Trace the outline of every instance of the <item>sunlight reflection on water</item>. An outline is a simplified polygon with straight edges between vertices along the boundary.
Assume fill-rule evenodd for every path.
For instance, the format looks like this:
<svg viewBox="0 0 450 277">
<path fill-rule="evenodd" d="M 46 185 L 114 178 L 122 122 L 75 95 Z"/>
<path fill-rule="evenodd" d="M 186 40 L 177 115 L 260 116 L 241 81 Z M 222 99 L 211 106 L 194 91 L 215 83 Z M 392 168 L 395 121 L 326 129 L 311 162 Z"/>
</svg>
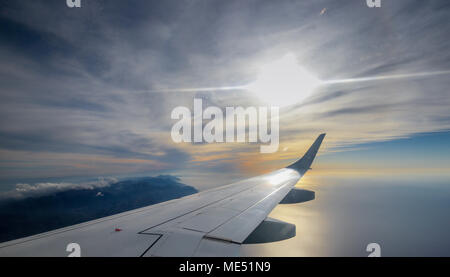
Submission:
<svg viewBox="0 0 450 277">
<path fill-rule="evenodd" d="M 308 175 L 296 186 L 316 192 L 316 199 L 305 203 L 276 206 L 270 216 L 296 225 L 296 237 L 284 241 L 266 244 L 246 245 L 242 248 L 242 256 L 367 256 L 366 245 L 372 242 L 381 244 L 381 256 L 450 256 L 450 222 L 447 215 L 450 210 L 450 178 L 446 176 L 391 176 L 339 177 Z"/>
</svg>

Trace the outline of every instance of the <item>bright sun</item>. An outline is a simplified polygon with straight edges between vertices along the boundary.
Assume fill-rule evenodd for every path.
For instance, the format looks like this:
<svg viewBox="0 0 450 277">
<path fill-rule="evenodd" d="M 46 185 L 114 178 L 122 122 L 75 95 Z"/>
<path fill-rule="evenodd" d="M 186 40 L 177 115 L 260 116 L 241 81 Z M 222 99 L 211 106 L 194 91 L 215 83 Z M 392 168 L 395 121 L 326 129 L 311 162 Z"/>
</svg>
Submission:
<svg viewBox="0 0 450 277">
<path fill-rule="evenodd" d="M 258 77 L 254 82 L 246 86 L 246 88 L 256 94 L 261 99 L 271 105 L 281 107 L 291 105 L 300 102 L 312 93 L 312 91 L 321 84 L 320 80 L 298 65 L 296 58 L 293 54 L 287 54 L 282 58 L 271 63 L 265 65 L 261 67 Z"/>
</svg>

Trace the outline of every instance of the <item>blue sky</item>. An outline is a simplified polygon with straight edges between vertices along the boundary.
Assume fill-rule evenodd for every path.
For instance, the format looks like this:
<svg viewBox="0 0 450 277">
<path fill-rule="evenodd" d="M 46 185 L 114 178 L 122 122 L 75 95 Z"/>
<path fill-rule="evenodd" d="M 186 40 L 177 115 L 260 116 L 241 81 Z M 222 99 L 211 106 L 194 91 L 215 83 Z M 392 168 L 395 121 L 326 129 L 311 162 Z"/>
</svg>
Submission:
<svg viewBox="0 0 450 277">
<path fill-rule="evenodd" d="M 361 170 L 402 165 L 412 170 L 425 165 L 439 172 L 449 167 L 448 157 L 450 118 L 449 75 L 443 75 L 341 84 L 319 88 L 305 100 L 280 110 L 280 152 L 262 155 L 255 144 L 174 144 L 170 138 L 172 109 L 179 105 L 191 107 L 194 97 L 203 97 L 211 105 L 222 107 L 233 106 L 266 105 L 260 95 L 241 91 L 177 92 L 177 88 L 232 86 L 247 84 L 255 80 L 261 67 L 288 54 L 294 56 L 298 64 L 322 80 L 330 80 L 450 70 L 450 11 L 448 1 L 384 1 L 381 9 L 368 9 L 363 0 L 335 1 L 328 0 L 308 1 L 84 1 L 81 9 L 68 9 L 63 0 L 47 1 L 3 1 L 0 5 L 0 141 L 0 191 L 22 182 L 33 184 L 37 180 L 71 180 L 130 175 L 152 175 L 170 173 L 182 176 L 193 185 L 212 186 L 284 166 L 302 154 L 317 135 L 323 132 L 328 134 L 324 143 L 321 169 L 354 169 L 355 162 Z M 155 91 L 172 88 L 171 92 L 155 93 Z"/>
<path fill-rule="evenodd" d="M 436 133 L 428 133 L 418 134 L 407 138 L 378 142 L 367 143 L 356 146 L 343 147 L 340 151 L 332 153 L 328 153 L 321 158 L 322 162 L 330 164 L 351 164 L 357 168 L 362 166 L 366 169 L 409 169 L 410 173 L 414 171 L 418 172 L 438 174 L 440 170 L 443 175 L 447 175 L 450 167 L 450 132 L 438 132 Z M 427 171 L 431 169 L 436 171 Z"/>
</svg>

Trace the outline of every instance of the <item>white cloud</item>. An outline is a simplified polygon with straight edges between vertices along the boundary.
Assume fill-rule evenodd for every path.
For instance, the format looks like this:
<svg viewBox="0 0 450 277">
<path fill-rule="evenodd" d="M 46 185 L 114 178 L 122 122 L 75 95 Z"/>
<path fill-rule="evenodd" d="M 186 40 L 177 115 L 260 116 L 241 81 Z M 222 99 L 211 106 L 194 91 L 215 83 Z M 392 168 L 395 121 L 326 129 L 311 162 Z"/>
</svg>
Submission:
<svg viewBox="0 0 450 277">
<path fill-rule="evenodd" d="M 38 183 L 31 185 L 22 183 L 16 184 L 16 188 L 13 190 L 1 193 L 0 195 L 0 199 L 20 199 L 30 197 L 35 197 L 52 194 L 54 193 L 71 190 L 92 190 L 96 188 L 100 188 L 109 186 L 112 184 L 117 183 L 118 180 L 115 178 L 104 178 L 102 177 L 97 180 L 99 181 L 74 184 L 76 183 Z M 97 196 L 104 196 L 99 192 L 101 195 L 97 194 Z"/>
</svg>

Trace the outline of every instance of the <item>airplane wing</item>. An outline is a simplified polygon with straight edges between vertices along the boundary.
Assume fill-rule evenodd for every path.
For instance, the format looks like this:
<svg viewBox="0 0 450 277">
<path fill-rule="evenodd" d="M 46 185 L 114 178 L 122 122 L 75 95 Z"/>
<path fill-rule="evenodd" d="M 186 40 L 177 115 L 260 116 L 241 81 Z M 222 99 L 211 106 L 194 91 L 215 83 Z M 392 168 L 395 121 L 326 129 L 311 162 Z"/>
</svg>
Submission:
<svg viewBox="0 0 450 277">
<path fill-rule="evenodd" d="M 265 220 L 274 207 L 281 202 L 310 167 L 326 134 L 321 134 L 302 158 L 288 167 L 266 174 L 188 196 L 72 226 L 0 244 L 0 256 L 67 256 L 71 255 L 90 256 L 212 256 L 238 256 L 241 245 Z"/>
</svg>

